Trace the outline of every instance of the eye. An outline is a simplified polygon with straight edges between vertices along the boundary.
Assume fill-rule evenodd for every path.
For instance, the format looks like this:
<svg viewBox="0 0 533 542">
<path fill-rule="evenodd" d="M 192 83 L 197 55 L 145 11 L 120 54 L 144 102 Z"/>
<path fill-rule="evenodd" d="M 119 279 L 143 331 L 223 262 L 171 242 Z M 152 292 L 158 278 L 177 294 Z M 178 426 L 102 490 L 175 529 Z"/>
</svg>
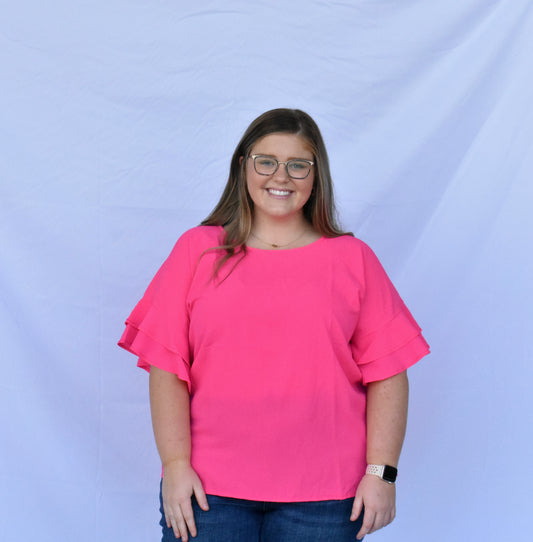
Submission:
<svg viewBox="0 0 533 542">
<path fill-rule="evenodd" d="M 309 168 L 309 164 L 307 162 L 301 161 L 292 161 L 290 164 L 290 168 L 296 171 L 299 171 L 304 170 Z"/>
<path fill-rule="evenodd" d="M 260 156 L 256 158 L 257 164 L 263 167 L 268 168 L 275 167 L 276 163 L 275 159 Z"/>
</svg>

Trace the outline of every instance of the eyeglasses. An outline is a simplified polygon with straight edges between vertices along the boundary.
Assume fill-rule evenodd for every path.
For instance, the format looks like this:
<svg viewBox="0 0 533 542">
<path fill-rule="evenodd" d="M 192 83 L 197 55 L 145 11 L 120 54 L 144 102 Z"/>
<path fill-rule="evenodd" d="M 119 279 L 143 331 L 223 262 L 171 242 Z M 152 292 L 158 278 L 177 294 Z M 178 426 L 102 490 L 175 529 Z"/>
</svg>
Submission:
<svg viewBox="0 0 533 542">
<path fill-rule="evenodd" d="M 262 155 L 250 155 L 249 158 L 253 159 L 254 167 L 255 170 L 258 174 L 267 176 L 272 175 L 276 172 L 281 164 L 285 165 L 287 173 L 292 179 L 303 179 L 307 177 L 314 163 L 315 162 L 301 159 L 295 159 L 284 162 L 280 161 L 273 157 Z"/>
</svg>

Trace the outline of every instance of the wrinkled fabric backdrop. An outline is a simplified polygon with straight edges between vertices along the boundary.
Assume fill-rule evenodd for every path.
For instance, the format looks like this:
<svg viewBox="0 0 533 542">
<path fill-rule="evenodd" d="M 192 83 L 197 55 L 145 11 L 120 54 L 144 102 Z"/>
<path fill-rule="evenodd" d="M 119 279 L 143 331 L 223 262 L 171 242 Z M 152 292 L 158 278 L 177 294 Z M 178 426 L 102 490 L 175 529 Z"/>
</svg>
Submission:
<svg viewBox="0 0 533 542">
<path fill-rule="evenodd" d="M 392 526 L 371 536 L 371 540 L 422 541 L 530 540 L 525 528 L 530 521 L 532 332 L 533 16 L 531 0 L 270 1 L 102 1 L 3 2 L 0 29 L 1 94 L 0 211 L 1 456 L 0 465 L 0 540 L 5 541 L 151 541 L 159 539 L 157 499 L 160 470 L 150 424 L 146 374 L 135 367 L 135 358 L 116 347 L 124 320 L 180 234 L 206 217 L 224 187 L 232 151 L 250 120 L 273 107 L 298 107 L 310 113 L 321 127 L 329 152 L 343 225 L 372 246 L 422 327 L 434 353 L 411 370 L 410 422 L 398 480 L 398 517 Z"/>
</svg>

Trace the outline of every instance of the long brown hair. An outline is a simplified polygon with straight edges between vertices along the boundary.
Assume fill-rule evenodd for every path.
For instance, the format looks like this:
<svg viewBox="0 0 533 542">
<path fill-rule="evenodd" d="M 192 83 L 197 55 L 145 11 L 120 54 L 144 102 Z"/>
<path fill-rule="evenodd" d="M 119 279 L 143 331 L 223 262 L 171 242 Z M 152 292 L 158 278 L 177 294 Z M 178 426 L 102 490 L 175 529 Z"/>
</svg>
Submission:
<svg viewBox="0 0 533 542">
<path fill-rule="evenodd" d="M 307 113 L 297 109 L 278 108 L 266 112 L 254 120 L 245 132 L 237 146 L 232 157 L 229 175 L 223 194 L 214 209 L 201 224 L 223 226 L 226 232 L 221 246 L 215 248 L 227 252 L 217 264 L 217 271 L 231 257 L 239 252 L 246 253 L 246 241 L 251 233 L 253 218 L 253 202 L 247 191 L 245 169 L 246 161 L 254 144 L 261 138 L 274 133 L 285 133 L 299 135 L 305 140 L 314 156 L 315 178 L 313 190 L 303 209 L 304 215 L 318 233 L 325 237 L 335 237 L 351 233 L 342 231 L 338 224 L 328 157 L 322 136 L 316 123 Z"/>
</svg>

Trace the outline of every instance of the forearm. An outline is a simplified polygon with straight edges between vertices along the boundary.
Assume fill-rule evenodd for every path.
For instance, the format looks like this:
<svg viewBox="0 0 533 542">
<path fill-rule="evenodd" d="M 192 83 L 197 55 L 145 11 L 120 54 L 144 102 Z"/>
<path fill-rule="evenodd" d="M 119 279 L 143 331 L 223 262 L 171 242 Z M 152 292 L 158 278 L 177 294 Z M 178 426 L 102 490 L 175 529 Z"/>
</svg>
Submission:
<svg viewBox="0 0 533 542">
<path fill-rule="evenodd" d="M 199 505 L 205 512 L 209 509 L 206 496 L 200 479 L 191 466 L 190 399 L 187 384 L 176 376 L 152 366 L 150 372 L 150 399 L 153 429 L 157 447 L 164 467 L 164 476 L 162 486 L 162 499 L 165 520 L 168 528 L 172 528 L 175 536 L 185 542 L 189 541 L 189 534 L 194 537 L 197 533 L 190 497 L 194 494 Z"/>
<path fill-rule="evenodd" d="M 190 462 L 191 452 L 190 417 L 190 399 L 187 384 L 175 375 L 152 366 L 150 373 L 150 400 L 153 430 L 157 447 L 163 466 L 177 461 Z"/>
<path fill-rule="evenodd" d="M 367 463 L 372 464 L 397 466 L 405 434 L 407 418 L 408 402 L 408 392 L 409 386 L 406 371 L 387 379 L 369 383 L 367 387 Z"/>
</svg>

